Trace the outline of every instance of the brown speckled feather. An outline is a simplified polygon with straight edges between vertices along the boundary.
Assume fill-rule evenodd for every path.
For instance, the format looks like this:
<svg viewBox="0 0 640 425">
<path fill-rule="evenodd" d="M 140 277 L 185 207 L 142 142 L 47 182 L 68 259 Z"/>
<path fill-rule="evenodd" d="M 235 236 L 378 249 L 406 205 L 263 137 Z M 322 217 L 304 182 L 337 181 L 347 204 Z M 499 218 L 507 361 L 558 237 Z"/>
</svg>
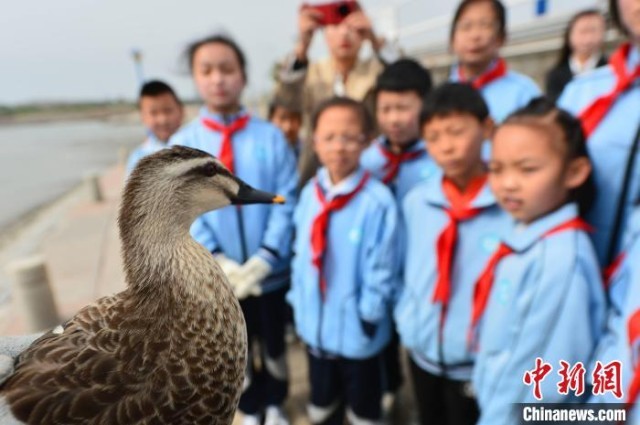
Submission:
<svg viewBox="0 0 640 425">
<path fill-rule="evenodd" d="M 120 211 L 119 222 L 124 267 L 128 289 L 114 296 L 103 298 L 83 309 L 65 325 L 62 333 L 49 332 L 34 342 L 19 358 L 15 372 L 0 388 L 0 396 L 5 398 L 15 418 L 27 424 L 110 424 L 230 424 L 239 400 L 246 364 L 247 338 L 244 320 L 240 307 L 226 278 L 210 253 L 189 236 L 189 226 L 200 213 L 229 205 L 228 193 L 237 193 L 239 187 L 233 176 L 209 155 L 193 149 L 175 147 L 160 152 L 142 160 L 129 178 Z"/>
</svg>

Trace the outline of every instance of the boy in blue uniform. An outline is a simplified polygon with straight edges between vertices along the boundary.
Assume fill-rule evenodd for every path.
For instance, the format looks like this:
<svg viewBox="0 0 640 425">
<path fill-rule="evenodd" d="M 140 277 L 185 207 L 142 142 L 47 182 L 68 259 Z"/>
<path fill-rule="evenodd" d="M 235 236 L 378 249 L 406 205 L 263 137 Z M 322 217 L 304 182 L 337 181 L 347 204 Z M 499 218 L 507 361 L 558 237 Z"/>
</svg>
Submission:
<svg viewBox="0 0 640 425">
<path fill-rule="evenodd" d="M 427 99 L 422 116 L 422 132 L 429 154 L 442 169 L 442 175 L 420 184 L 410 191 L 402 205 L 402 214 L 407 253 L 404 265 L 404 284 L 394 313 L 402 343 L 409 349 L 414 388 L 421 424 L 474 425 L 478 418 L 478 407 L 470 389 L 470 384 L 474 355 L 467 343 L 466 332 L 471 322 L 473 284 L 496 247 L 502 229 L 506 226 L 508 218 L 499 207 L 488 186 L 486 167 L 481 158 L 481 150 L 484 140 L 490 136 L 493 124 L 481 95 L 468 84 L 448 83 L 435 89 Z"/>
<path fill-rule="evenodd" d="M 292 101 L 288 101 L 282 97 L 275 97 L 269 105 L 268 116 L 268 120 L 277 127 L 284 133 L 286 139 L 298 160 L 301 148 L 300 132 L 302 124 L 302 110 Z"/>
<path fill-rule="evenodd" d="M 153 80 L 145 83 L 142 87 L 139 96 L 139 107 L 142 122 L 147 131 L 148 135 L 144 143 L 133 151 L 129 156 L 126 168 L 128 175 L 140 159 L 166 147 L 170 138 L 181 126 L 183 118 L 183 105 L 171 87 L 162 81 Z"/>
<path fill-rule="evenodd" d="M 375 177 L 384 182 L 392 191 L 400 202 L 409 190 L 418 183 L 436 174 L 437 167 L 427 154 L 424 143 L 420 138 L 420 113 L 424 99 L 431 89 L 431 74 L 418 63 L 410 59 L 402 59 L 386 67 L 377 80 L 375 88 L 376 119 L 381 134 L 363 154 L 361 160 L 362 167 L 370 172 Z"/>
<path fill-rule="evenodd" d="M 593 207 L 587 218 L 594 227 L 593 241 L 601 264 L 604 268 L 613 261 L 620 249 L 621 237 L 633 204 L 640 195 L 640 100 L 640 25 L 634 17 L 637 12 L 632 2 L 612 0 L 610 4 L 610 14 L 623 34 L 627 34 L 630 42 L 623 43 L 610 57 L 609 65 L 580 76 L 572 81 L 565 89 L 557 104 L 581 119 L 588 139 L 587 145 L 594 165 L 594 179 L 598 189 Z"/>
<path fill-rule="evenodd" d="M 396 279 L 396 237 L 397 215 L 395 201 L 389 190 L 359 166 L 360 155 L 365 148 L 369 125 L 366 110 L 356 101 L 345 98 L 331 98 L 320 105 L 312 121 L 314 148 L 323 166 L 304 188 L 294 215 L 296 232 L 295 255 L 292 265 L 292 287 L 287 297 L 294 310 L 296 330 L 308 347 L 309 374 L 311 390 L 309 416 L 313 424 L 343 424 L 345 403 L 350 423 L 373 424 L 381 420 L 382 362 L 381 354 L 391 336 L 390 301 Z"/>
<path fill-rule="evenodd" d="M 255 370 L 253 362 L 248 362 L 247 387 L 240 400 L 239 409 L 244 414 L 243 425 L 258 425 L 264 409 L 266 425 L 284 425 L 289 424 L 281 407 L 286 397 L 288 384 L 285 356 L 284 330 L 286 321 L 286 306 L 284 298 L 289 280 L 293 224 L 292 219 L 297 181 L 295 158 L 281 131 L 271 124 L 247 114 L 240 104 L 240 97 L 246 83 L 244 55 L 235 42 L 224 36 L 214 36 L 197 42 L 190 46 L 187 52 L 196 86 L 205 103 L 198 117 L 173 137 L 171 143 L 197 148 L 214 154 L 235 174 L 253 186 L 283 194 L 288 201 L 285 205 L 275 208 L 270 205 L 226 209 L 204 214 L 193 225 L 191 231 L 194 238 L 214 254 L 238 296 L 246 320 L 249 339 L 249 360 L 257 346 L 250 343 L 257 337 L 260 341 L 261 370 Z"/>
<path fill-rule="evenodd" d="M 537 371 L 561 368 L 560 360 L 572 365 L 588 365 L 604 327 L 606 301 L 596 256 L 588 235 L 589 226 L 579 217 L 588 207 L 591 196 L 589 182 L 590 164 L 579 122 L 566 112 L 555 107 L 550 101 L 539 99 L 510 116 L 494 135 L 489 173 L 491 187 L 500 204 L 515 221 L 475 284 L 472 323 L 469 337 L 478 350 L 473 379 L 481 412 L 480 425 L 509 425 L 520 422 L 517 403 L 567 403 L 581 400 L 574 392 L 562 393 L 558 388 L 557 371 L 535 385 L 532 377 Z"/>
<path fill-rule="evenodd" d="M 456 56 L 457 62 L 451 69 L 450 81 L 468 82 L 481 92 L 489 108 L 490 114 L 497 123 L 501 122 L 513 111 L 526 105 L 531 99 L 540 95 L 539 89 L 531 79 L 519 73 L 509 70 L 505 60 L 499 56 L 499 51 L 506 41 L 506 14 L 504 6 L 499 0 L 463 0 L 459 5 L 454 16 L 450 32 L 450 46 Z"/>
</svg>

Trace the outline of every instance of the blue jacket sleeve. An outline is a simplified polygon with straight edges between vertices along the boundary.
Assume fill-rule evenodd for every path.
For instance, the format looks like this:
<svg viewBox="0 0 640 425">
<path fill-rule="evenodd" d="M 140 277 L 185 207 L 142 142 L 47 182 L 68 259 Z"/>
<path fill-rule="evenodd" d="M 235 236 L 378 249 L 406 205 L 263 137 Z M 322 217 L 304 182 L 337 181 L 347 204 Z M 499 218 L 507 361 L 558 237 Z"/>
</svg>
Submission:
<svg viewBox="0 0 640 425">
<path fill-rule="evenodd" d="M 363 256 L 362 261 L 364 270 L 362 274 L 363 284 L 361 291 L 359 303 L 359 312 L 362 319 L 368 322 L 376 323 L 383 319 L 389 313 L 392 299 L 398 282 L 397 275 L 397 238 L 398 224 L 397 209 L 395 204 L 392 200 L 386 208 L 377 208 L 372 220 L 363 231 Z"/>
<path fill-rule="evenodd" d="M 293 234 L 293 213 L 296 201 L 296 191 L 298 179 L 295 156 L 292 150 L 288 147 L 283 135 L 280 131 L 276 131 L 273 136 L 278 139 L 274 145 L 277 147 L 274 170 L 276 185 L 275 189 L 277 194 L 285 196 L 287 202 L 282 205 L 274 205 L 271 209 L 265 232 L 261 244 L 263 248 L 258 251 L 258 255 L 272 266 L 276 264 L 278 260 L 286 259 L 290 257 Z M 277 258 L 272 254 L 277 252 Z"/>
<path fill-rule="evenodd" d="M 495 383 L 489 394 L 482 395 L 480 425 L 509 425 L 518 422 L 511 415 L 517 414 L 512 403 L 534 403 L 533 386 L 528 386 L 523 383 L 524 372 L 535 369 L 535 361 L 538 356 L 546 363 L 550 364 L 553 369 L 540 384 L 544 403 L 562 402 L 568 396 L 559 394 L 557 387 L 559 380 L 558 371 L 560 367 L 559 361 L 564 360 L 572 366 L 581 361 L 585 368 L 589 367 L 588 363 L 603 325 L 605 300 L 603 291 L 594 291 L 599 276 L 593 276 L 579 263 L 580 259 L 571 259 L 573 264 L 563 264 L 547 258 L 540 276 L 534 278 L 531 294 L 524 293 L 513 307 L 523 312 L 524 316 L 517 335 L 513 338 L 503 366 L 492 379 Z"/>
</svg>

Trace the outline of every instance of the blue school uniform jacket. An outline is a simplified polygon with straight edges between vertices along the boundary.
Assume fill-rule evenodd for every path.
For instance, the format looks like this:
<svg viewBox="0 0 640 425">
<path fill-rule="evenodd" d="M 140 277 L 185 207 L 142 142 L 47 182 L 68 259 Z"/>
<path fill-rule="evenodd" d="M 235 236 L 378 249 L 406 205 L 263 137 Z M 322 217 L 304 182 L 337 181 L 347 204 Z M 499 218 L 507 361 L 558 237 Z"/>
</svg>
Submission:
<svg viewBox="0 0 640 425">
<path fill-rule="evenodd" d="M 320 294 L 319 275 L 316 267 L 312 264 L 311 231 L 313 223 L 321 210 L 321 204 L 317 198 L 315 185 L 316 179 L 324 189 L 327 201 L 338 195 L 343 195 L 352 192 L 361 181 L 365 170 L 361 169 L 326 193 L 330 186 L 327 170 L 321 167 L 314 179 L 307 183 L 301 194 L 294 218 L 296 231 L 295 256 L 292 265 L 292 286 L 286 298 L 294 310 L 296 330 L 305 343 L 314 351 L 355 359 L 364 359 L 378 354 L 389 341 L 391 328 L 390 315 L 390 299 L 397 281 L 395 275 L 397 259 L 396 255 L 397 209 L 392 193 L 381 183 L 371 177 L 359 192 L 341 209 L 331 213 L 327 235 L 327 246 L 324 257 L 324 274 L 327 284 L 324 302 Z M 375 332 L 371 338 L 364 332 L 362 321 L 376 324 Z"/>
<path fill-rule="evenodd" d="M 541 95 L 540 91 L 536 84 L 529 77 L 508 69 L 506 75 L 491 82 L 480 89 L 481 94 L 488 106 L 491 116 L 496 123 L 502 122 L 506 117 L 517 109 L 527 105 L 530 100 Z M 458 65 L 452 67 L 449 80 L 453 82 L 458 82 L 459 78 Z"/>
<path fill-rule="evenodd" d="M 127 161 L 126 170 L 128 176 L 131 173 L 139 161 L 144 157 L 152 154 L 158 152 L 158 151 L 167 147 L 167 143 L 162 142 L 158 139 L 152 134 L 149 134 L 147 138 L 143 143 L 130 153 Z"/>
<path fill-rule="evenodd" d="M 474 218 L 458 223 L 458 235 L 452 267 L 451 280 L 452 288 L 447 314 L 444 322 L 442 345 L 439 340 L 440 317 L 442 305 L 432 301 L 438 275 L 436 246 L 439 236 L 449 223 L 449 218 L 446 212 L 450 205 L 442 189 L 442 178 L 434 178 L 417 186 L 405 198 L 402 207 L 402 221 L 406 230 L 402 233 L 407 240 L 403 285 L 394 313 L 397 329 L 403 343 L 409 350 L 414 361 L 428 372 L 458 380 L 470 380 L 474 357 L 467 344 L 467 332 L 470 326 L 474 285 L 485 264 L 501 240 L 501 233 L 511 220 L 499 207 L 487 184 L 480 191 L 470 206 L 474 208 L 483 208 L 482 212 Z"/>
<path fill-rule="evenodd" d="M 419 140 L 412 145 L 409 151 L 414 152 L 420 152 L 421 156 L 411 160 L 404 161 L 401 165 L 395 179 L 388 185 L 399 203 L 409 191 L 419 183 L 434 176 L 438 173 L 438 168 L 434 161 L 430 158 L 426 150 L 424 140 Z M 388 144 L 384 136 L 379 136 L 363 153 L 361 157 L 361 166 L 379 180 L 382 180 L 386 173 L 385 167 L 387 160 L 380 151 L 380 146 Z"/>
<path fill-rule="evenodd" d="M 623 246 L 623 259 L 612 276 L 608 286 L 610 306 L 608 313 L 606 333 L 600 341 L 592 363 L 599 361 L 603 364 L 607 364 L 613 361 L 622 361 L 622 388 L 625 393 L 621 401 L 610 392 L 592 397 L 591 402 L 602 402 L 621 403 L 626 401 L 626 393 L 633 375 L 634 366 L 640 359 L 633 358 L 629 343 L 627 327 L 630 318 L 640 307 L 640 207 L 636 207 L 630 218 Z M 637 420 L 640 424 L 640 409 L 636 409 Z"/>
<path fill-rule="evenodd" d="M 569 395 L 559 395 L 558 390 L 560 359 L 574 366 L 578 361 L 587 367 L 604 327 L 606 301 L 598 263 L 589 238 L 585 231 L 569 229 L 544 237 L 546 232 L 578 216 L 577 205 L 570 203 L 526 226 L 516 224 L 504 240 L 515 252 L 498 263 L 490 296 L 479 329 L 479 346 L 473 378 L 473 382 L 481 412 L 480 425 L 515 424 L 513 403 L 534 403 L 533 387 L 523 384 L 524 372 L 534 369 L 537 356 L 552 366 L 553 370 L 542 382 L 543 403 L 576 401 Z"/>
<path fill-rule="evenodd" d="M 588 139 L 587 146 L 593 166 L 593 176 L 597 191 L 592 208 L 587 216 L 588 220 L 596 229 L 592 236 L 601 265 L 605 266 L 608 248 L 611 241 L 617 206 L 620 198 L 627 161 L 634 137 L 640 125 L 640 87 L 637 83 L 620 96 Z M 576 77 L 564 90 L 558 105 L 577 116 L 597 98 L 610 92 L 614 88 L 615 78 L 611 66 L 607 65 Z M 640 148 L 636 154 L 635 165 L 627 195 L 622 224 L 626 223 L 633 204 L 640 198 Z M 635 67 L 640 61 L 640 55 L 637 49 L 631 49 L 628 60 L 628 69 Z M 619 252 L 620 238 L 614 242 L 615 252 Z"/>
<path fill-rule="evenodd" d="M 269 292 L 280 288 L 288 282 L 289 268 L 291 257 L 291 242 L 293 238 L 293 223 L 292 219 L 297 181 L 296 163 L 294 153 L 285 140 L 281 131 L 271 124 L 252 115 L 247 126 L 233 135 L 232 140 L 235 174 L 253 187 L 285 196 L 287 202 L 283 205 L 247 205 L 240 208 L 230 207 L 206 213 L 197 219 L 191 227 L 192 236 L 212 253 L 221 252 L 229 258 L 241 264 L 254 255 L 258 255 L 272 266 L 272 274 L 263 281 L 262 292 Z M 222 135 L 207 128 L 201 123 L 201 117 L 208 117 L 219 122 L 224 122 L 223 117 L 210 114 L 203 108 L 200 115 L 171 138 L 170 144 L 187 146 L 203 150 L 217 156 L 221 148 Z"/>
</svg>

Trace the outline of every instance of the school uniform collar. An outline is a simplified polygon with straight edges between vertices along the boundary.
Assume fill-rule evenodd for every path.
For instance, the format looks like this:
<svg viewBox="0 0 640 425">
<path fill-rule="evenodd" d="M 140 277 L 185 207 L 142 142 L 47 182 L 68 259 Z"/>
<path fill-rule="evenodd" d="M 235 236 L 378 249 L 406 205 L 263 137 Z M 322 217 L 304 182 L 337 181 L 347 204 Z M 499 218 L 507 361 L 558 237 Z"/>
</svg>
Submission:
<svg viewBox="0 0 640 425">
<path fill-rule="evenodd" d="M 505 243 L 515 251 L 520 252 L 527 250 L 547 233 L 554 228 L 566 222 L 579 216 L 578 207 L 576 203 L 567 203 L 555 211 L 544 216 L 527 225 L 514 220 L 512 231 L 506 233 Z"/>
<path fill-rule="evenodd" d="M 570 56 L 568 63 L 572 74 L 576 75 L 581 74 L 594 69 L 597 67 L 601 57 L 601 54 L 598 52 L 590 56 L 582 65 L 574 56 Z"/>
<path fill-rule="evenodd" d="M 325 167 L 318 170 L 316 177 L 319 184 L 323 190 L 327 201 L 329 201 L 340 195 L 345 195 L 351 193 L 358 185 L 361 181 L 365 173 L 364 169 L 360 167 L 347 177 L 337 184 L 334 185 L 331 181 L 329 174 Z"/>
<path fill-rule="evenodd" d="M 219 123 L 228 124 L 234 121 L 238 118 L 242 116 L 249 114 L 244 107 L 241 107 L 239 111 L 233 114 L 227 115 L 218 114 L 212 113 L 205 107 L 207 106 L 202 106 L 199 111 L 199 119 L 206 119 L 213 120 Z"/>
<path fill-rule="evenodd" d="M 450 72 L 450 76 L 449 80 L 455 82 L 460 82 L 460 75 L 459 70 L 460 66 L 459 62 L 456 62 L 451 68 Z M 499 58 L 494 58 L 486 68 L 487 69 L 484 69 L 480 75 L 486 73 L 494 68 L 497 64 Z M 470 80 L 466 82 L 471 82 L 474 80 L 472 79 Z"/>
<path fill-rule="evenodd" d="M 426 152 L 424 148 L 422 139 L 418 138 L 418 139 L 408 143 L 407 148 L 402 153 L 411 152 Z M 387 137 L 382 135 L 375 141 L 385 149 L 389 151 L 391 150 L 391 144 Z"/>
<path fill-rule="evenodd" d="M 442 208 L 449 208 L 451 207 L 450 203 L 445 194 L 442 187 L 444 176 L 440 171 L 440 177 L 429 179 L 426 183 L 428 189 L 425 194 L 425 198 L 426 202 Z M 486 208 L 497 204 L 496 200 L 489 186 L 488 182 L 486 182 L 476 197 L 474 198 L 469 207 L 474 208 Z"/>
<path fill-rule="evenodd" d="M 627 70 L 632 71 L 637 67 L 640 65 L 640 49 L 637 45 L 632 45 L 629 51 L 629 53 L 627 59 Z"/>
<path fill-rule="evenodd" d="M 159 139 L 150 131 L 147 132 L 147 137 L 145 140 L 144 144 L 145 148 L 150 149 L 159 149 L 167 147 L 169 141 L 165 142 L 164 142 Z"/>
</svg>

